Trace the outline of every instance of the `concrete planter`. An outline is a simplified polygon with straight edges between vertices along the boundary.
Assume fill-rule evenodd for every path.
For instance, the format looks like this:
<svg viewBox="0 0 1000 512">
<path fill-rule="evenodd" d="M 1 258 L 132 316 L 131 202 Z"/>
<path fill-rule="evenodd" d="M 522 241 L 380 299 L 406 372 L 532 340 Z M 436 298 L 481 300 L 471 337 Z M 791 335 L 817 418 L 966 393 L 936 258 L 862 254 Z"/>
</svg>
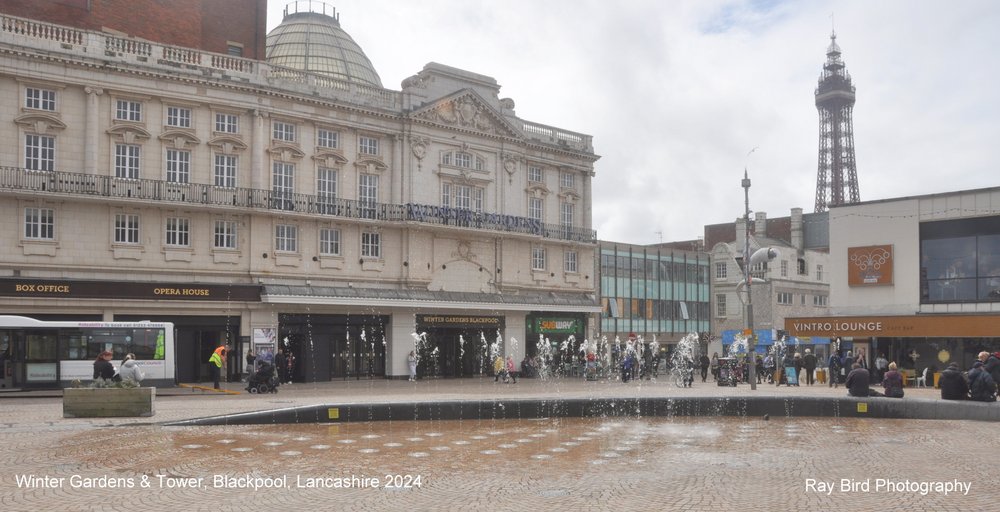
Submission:
<svg viewBox="0 0 1000 512">
<path fill-rule="evenodd" d="M 64 418 L 97 417 L 149 417 L 154 415 L 155 387 L 141 387 L 139 388 L 64 388 L 63 405 Z"/>
</svg>

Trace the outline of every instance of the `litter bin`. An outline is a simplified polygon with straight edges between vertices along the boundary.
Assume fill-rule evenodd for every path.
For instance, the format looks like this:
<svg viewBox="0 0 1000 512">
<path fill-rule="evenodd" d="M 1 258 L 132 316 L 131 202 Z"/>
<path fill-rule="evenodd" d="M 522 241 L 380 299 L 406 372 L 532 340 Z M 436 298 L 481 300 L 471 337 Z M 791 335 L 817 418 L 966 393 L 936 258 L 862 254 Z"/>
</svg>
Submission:
<svg viewBox="0 0 1000 512">
<path fill-rule="evenodd" d="M 717 381 L 717 386 L 736 386 L 736 375 L 735 375 L 737 364 L 737 360 L 734 358 L 718 358 L 719 370 L 719 377 Z"/>
</svg>

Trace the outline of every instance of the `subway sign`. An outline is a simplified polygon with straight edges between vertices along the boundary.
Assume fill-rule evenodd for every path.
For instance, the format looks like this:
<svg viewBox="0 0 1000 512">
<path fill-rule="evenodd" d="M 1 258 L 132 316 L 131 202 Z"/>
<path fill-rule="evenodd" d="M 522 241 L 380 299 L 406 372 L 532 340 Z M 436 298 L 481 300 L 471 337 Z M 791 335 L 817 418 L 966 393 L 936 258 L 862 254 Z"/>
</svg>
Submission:
<svg viewBox="0 0 1000 512">
<path fill-rule="evenodd" d="M 535 332 L 539 334 L 575 334 L 581 331 L 580 326 L 580 320 L 575 318 L 537 318 L 535 321 Z"/>
</svg>

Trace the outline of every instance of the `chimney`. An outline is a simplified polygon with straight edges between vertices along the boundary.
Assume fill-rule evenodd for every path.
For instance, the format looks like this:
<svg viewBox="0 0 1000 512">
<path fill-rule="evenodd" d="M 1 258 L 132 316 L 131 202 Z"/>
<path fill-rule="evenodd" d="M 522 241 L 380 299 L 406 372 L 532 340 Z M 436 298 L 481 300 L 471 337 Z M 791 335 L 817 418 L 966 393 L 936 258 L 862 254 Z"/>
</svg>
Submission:
<svg viewBox="0 0 1000 512">
<path fill-rule="evenodd" d="M 804 250 L 803 221 L 803 208 L 791 208 L 791 245 L 801 254 Z"/>
<path fill-rule="evenodd" d="M 755 212 L 755 223 L 753 229 L 754 234 L 759 237 L 767 237 L 766 228 L 766 212 Z"/>
</svg>

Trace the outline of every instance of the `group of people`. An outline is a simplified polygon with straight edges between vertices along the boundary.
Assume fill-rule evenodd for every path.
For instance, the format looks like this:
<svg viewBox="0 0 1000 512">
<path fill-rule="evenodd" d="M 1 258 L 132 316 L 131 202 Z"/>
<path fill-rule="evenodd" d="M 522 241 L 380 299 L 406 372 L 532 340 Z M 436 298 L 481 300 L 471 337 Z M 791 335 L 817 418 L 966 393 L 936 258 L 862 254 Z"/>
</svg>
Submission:
<svg viewBox="0 0 1000 512">
<path fill-rule="evenodd" d="M 992 354 L 983 350 L 978 355 L 969 372 L 963 372 L 957 362 L 952 362 L 941 374 L 939 383 L 941 390 L 941 398 L 947 400 L 968 400 L 993 402 L 997 400 L 1000 377 L 1000 352 Z M 904 396 L 902 376 L 898 370 L 895 362 L 888 363 L 881 382 L 884 393 L 870 388 L 870 372 L 861 362 L 853 362 L 845 383 L 849 396 L 861 397 L 874 396 L 882 396 L 900 398 Z"/>
<path fill-rule="evenodd" d="M 976 360 L 968 372 L 962 372 L 957 363 L 951 363 L 942 373 L 940 378 L 941 398 L 951 400 L 971 400 L 989 402 L 996 401 L 998 393 L 998 383 L 1000 383 L 1000 352 L 992 353 L 984 351 L 978 354 Z"/>
<path fill-rule="evenodd" d="M 513 356 L 509 354 L 505 360 L 503 356 L 498 354 L 494 357 L 493 364 L 493 368 L 495 376 L 495 382 L 499 382 L 499 378 L 503 378 L 503 383 L 507 383 L 512 379 L 515 385 L 517 382 L 517 372 Z"/>
<path fill-rule="evenodd" d="M 110 350 L 105 350 L 98 355 L 93 364 L 94 368 L 93 377 L 94 380 L 101 379 L 117 382 L 131 382 L 137 385 L 141 383 L 145 376 L 138 363 L 133 353 L 126 354 L 117 369 L 112 362 L 113 354 Z"/>
</svg>

